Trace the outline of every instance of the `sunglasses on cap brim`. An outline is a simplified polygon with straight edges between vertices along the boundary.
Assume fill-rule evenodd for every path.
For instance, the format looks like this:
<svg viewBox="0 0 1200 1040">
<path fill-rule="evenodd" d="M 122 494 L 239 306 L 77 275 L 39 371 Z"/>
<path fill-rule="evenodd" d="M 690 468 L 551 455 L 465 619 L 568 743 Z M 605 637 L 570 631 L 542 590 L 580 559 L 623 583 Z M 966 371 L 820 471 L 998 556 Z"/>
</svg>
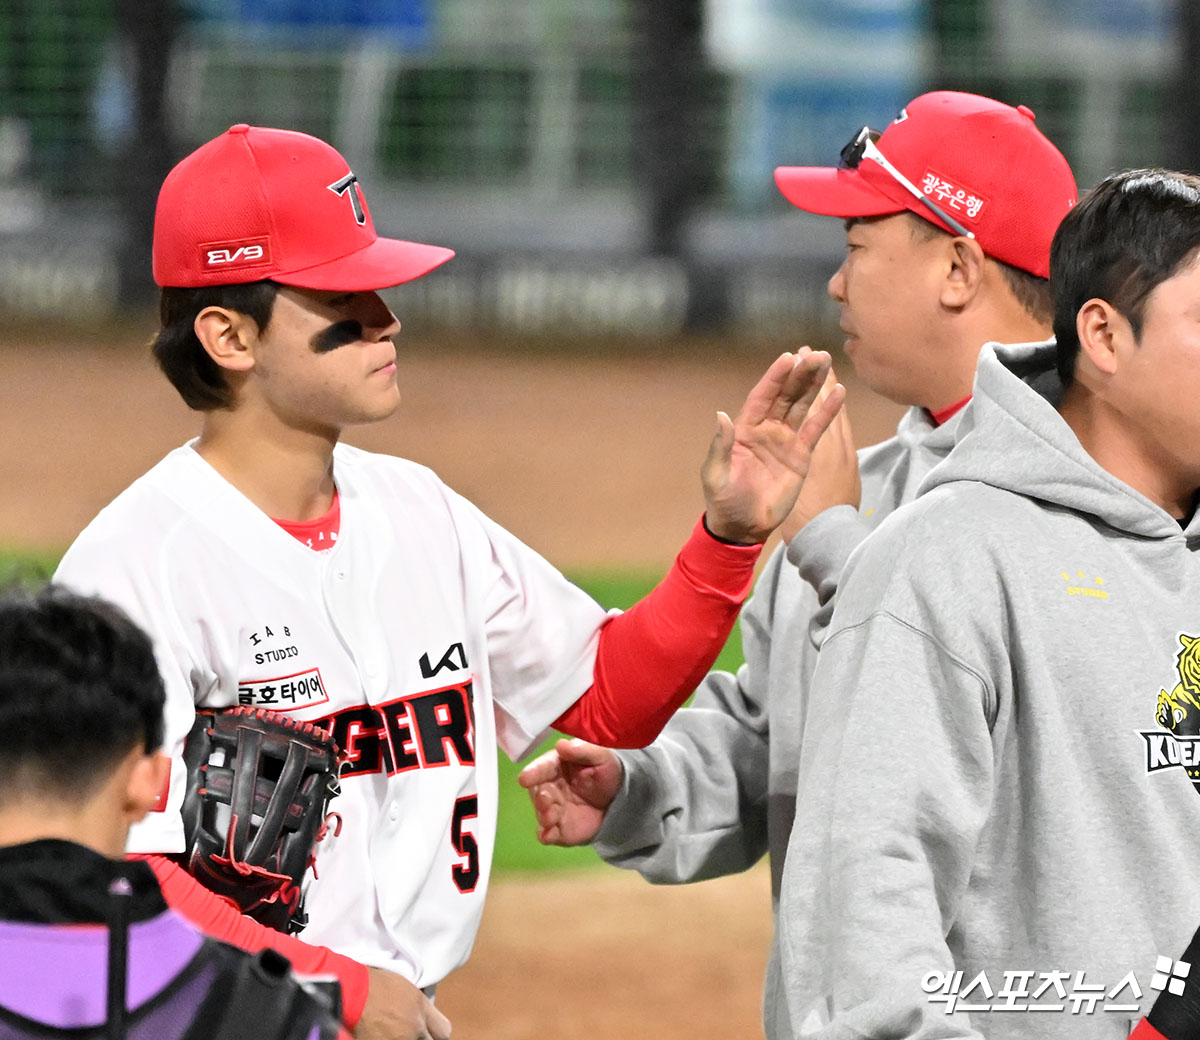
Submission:
<svg viewBox="0 0 1200 1040">
<path fill-rule="evenodd" d="M 873 161 L 906 190 L 959 235 L 972 239 L 976 236 L 935 203 L 902 174 L 883 154 L 875 143 L 881 136 L 879 132 L 864 125 L 840 151 L 839 169 L 857 169 L 864 159 Z"/>
</svg>

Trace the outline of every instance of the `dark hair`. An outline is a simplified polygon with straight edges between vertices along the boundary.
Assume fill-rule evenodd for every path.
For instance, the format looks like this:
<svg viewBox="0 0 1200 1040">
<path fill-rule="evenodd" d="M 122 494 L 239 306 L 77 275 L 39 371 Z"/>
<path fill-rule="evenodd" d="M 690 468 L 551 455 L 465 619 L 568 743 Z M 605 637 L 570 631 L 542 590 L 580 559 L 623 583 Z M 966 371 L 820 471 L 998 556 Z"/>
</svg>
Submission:
<svg viewBox="0 0 1200 1040">
<path fill-rule="evenodd" d="M 0 800 L 34 794 L 77 802 L 105 782 L 115 766 L 136 746 L 151 754 L 163 744 L 165 692 L 150 639 L 121 609 L 103 600 L 79 595 L 50 584 L 37 593 L 13 587 L 0 594 Z"/>
<path fill-rule="evenodd" d="M 261 331 L 268 326 L 279 284 L 268 280 L 249 283 L 197 288 L 162 288 L 160 295 L 160 330 L 152 345 L 153 354 L 160 368 L 191 409 L 205 411 L 233 407 L 233 395 L 224 373 L 199 342 L 194 329 L 195 318 L 207 307 L 216 306 L 239 312 L 253 320 Z"/>
<path fill-rule="evenodd" d="M 1025 270 L 1000 261 L 995 261 L 1001 269 L 1010 290 L 1018 302 L 1029 315 L 1043 325 L 1050 326 L 1053 318 L 1053 298 L 1049 279 L 1035 275 Z"/>
<path fill-rule="evenodd" d="M 1129 321 L 1135 338 L 1140 338 L 1146 300 L 1156 287 L 1182 270 L 1200 246 L 1200 177 L 1159 169 L 1134 169 L 1108 177 L 1087 192 L 1067 214 L 1054 236 L 1051 249 L 1051 281 L 1054 300 L 1054 330 L 1057 341 L 1057 369 L 1065 387 L 1073 380 L 1079 345 L 1076 324 L 1079 311 L 1090 298 L 1105 299 Z"/>
<path fill-rule="evenodd" d="M 1006 283 L 1019 305 L 1035 320 L 1046 325 L 1050 325 L 1053 315 L 1053 303 L 1049 280 L 1002 261 L 988 257 L 1000 268 Z M 921 240 L 928 240 L 938 235 L 948 235 L 947 231 L 908 210 L 911 219 L 910 223 L 914 234 Z"/>
</svg>

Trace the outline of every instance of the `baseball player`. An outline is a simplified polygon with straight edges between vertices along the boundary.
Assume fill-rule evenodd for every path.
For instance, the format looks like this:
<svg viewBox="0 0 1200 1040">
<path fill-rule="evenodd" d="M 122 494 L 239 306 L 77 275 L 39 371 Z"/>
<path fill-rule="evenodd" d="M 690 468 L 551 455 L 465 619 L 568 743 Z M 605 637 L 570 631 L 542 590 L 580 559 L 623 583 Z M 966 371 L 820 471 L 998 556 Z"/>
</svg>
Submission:
<svg viewBox="0 0 1200 1040">
<path fill-rule="evenodd" d="M 57 579 L 121 602 L 153 634 L 167 688 L 166 745 L 175 763 L 160 811 L 133 830 L 130 848 L 151 856 L 169 898 L 216 934 L 250 948 L 275 945 L 305 971 L 334 970 L 344 982 L 347 1018 L 361 1036 L 444 1038 L 450 1026 L 428 999 L 438 981 L 467 958 L 488 884 L 497 806 L 496 745 L 514 757 L 525 753 L 548 727 L 608 744 L 635 747 L 650 741 L 711 665 L 748 590 L 760 544 L 789 511 L 819 435 L 841 403 L 840 388 L 809 409 L 829 369 L 829 356 L 806 350 L 776 359 L 733 421 L 723 414 L 702 472 L 707 510 L 661 585 L 626 614 L 611 615 L 423 467 L 340 444 L 346 426 L 385 419 L 398 405 L 395 336 L 400 327 L 375 290 L 421 276 L 451 258 L 450 249 L 377 237 L 360 185 L 342 157 L 323 141 L 295 132 L 236 125 L 177 164 L 159 191 L 154 236 L 154 274 L 163 291 L 155 358 L 185 401 L 204 416 L 200 433 L 123 492 L 83 532 L 61 562 Z M 306 903 L 310 918 L 304 941 L 270 932 L 218 901 L 162 856 L 184 848 L 182 743 L 198 706 L 267 708 L 328 727 L 349 759 Z"/>
<path fill-rule="evenodd" d="M 254 1036 L 266 1040 L 349 1040 L 327 1008 L 300 988 L 277 955 L 254 957 L 206 938 L 164 903 L 150 867 L 122 860 L 129 825 L 152 809 L 170 764 L 159 750 L 163 731 L 164 690 L 150 640 L 115 606 L 50 586 L 33 596 L 10 588 L 0 598 L 0 1035 L 10 1040 L 56 1037 L 124 1037 L 181 1040 L 202 1035 L 213 1040 L 246 1036 L 246 1012 L 253 1011 Z"/>
<path fill-rule="evenodd" d="M 741 620 L 745 663 L 736 676 L 714 671 L 702 684 L 692 707 L 677 713 L 651 748 L 620 754 L 568 740 L 524 770 L 520 781 L 531 789 L 542 842 L 567 845 L 593 842 L 603 858 L 662 884 L 694 881 L 743 871 L 769 853 L 775 909 L 797 791 L 797 771 L 812 676 L 843 566 L 849 556 L 893 510 L 913 499 L 922 480 L 952 447 L 972 385 L 978 351 L 987 340 L 1018 342 L 1044 338 L 1050 333 L 1049 252 L 1053 232 L 1076 195 L 1067 161 L 1037 129 L 1032 112 L 975 95 L 941 91 L 915 98 L 880 135 L 865 129 L 852 135 L 838 168 L 779 168 L 775 178 L 786 197 L 802 209 L 846 220 L 846 257 L 827 287 L 840 308 L 846 353 L 868 387 L 910 408 L 892 439 L 855 454 L 848 424 L 841 414 L 820 443 L 795 509 L 782 529 L 787 541 L 769 560 Z M 773 944 L 766 983 L 765 1029 L 772 1038 L 791 1038 L 799 1025 L 780 1013 L 778 948 Z"/>
</svg>

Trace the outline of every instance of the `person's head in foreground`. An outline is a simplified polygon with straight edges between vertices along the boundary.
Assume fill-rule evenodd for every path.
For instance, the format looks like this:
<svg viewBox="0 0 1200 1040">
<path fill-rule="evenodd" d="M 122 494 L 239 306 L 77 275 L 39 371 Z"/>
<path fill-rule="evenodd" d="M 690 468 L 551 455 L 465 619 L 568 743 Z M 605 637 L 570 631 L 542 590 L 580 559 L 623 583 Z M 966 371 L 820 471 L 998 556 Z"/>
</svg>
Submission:
<svg viewBox="0 0 1200 1040">
<path fill-rule="evenodd" d="M 36 593 L 13 588 L 0 595 L 0 845 L 13 845 L 45 838 L 73 841 L 115 858 L 123 855 L 128 827 L 152 809 L 165 783 L 170 760 L 158 753 L 163 737 L 164 688 L 149 638 L 116 606 L 51 585 Z"/>
</svg>

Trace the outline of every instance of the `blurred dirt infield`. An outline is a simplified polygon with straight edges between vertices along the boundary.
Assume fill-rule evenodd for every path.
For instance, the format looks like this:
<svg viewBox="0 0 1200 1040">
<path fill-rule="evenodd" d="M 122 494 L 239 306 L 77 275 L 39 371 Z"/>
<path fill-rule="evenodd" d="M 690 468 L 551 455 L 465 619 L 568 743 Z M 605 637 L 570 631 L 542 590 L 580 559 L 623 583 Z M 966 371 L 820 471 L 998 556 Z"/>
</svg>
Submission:
<svg viewBox="0 0 1200 1040">
<path fill-rule="evenodd" d="M 626 351 L 615 357 L 571 356 L 560 350 L 519 357 L 402 335 L 399 364 L 403 403 L 396 418 L 349 435 L 350 442 L 419 460 L 563 569 L 595 571 L 667 566 L 702 509 L 698 472 L 720 408 L 733 414 L 758 375 L 785 344 L 724 350 L 712 342 L 649 356 Z M 759 1036 L 759 999 L 770 929 L 769 878 L 761 866 L 745 875 L 687 887 L 657 888 L 618 870 L 503 881 L 493 885 L 472 962 L 443 985 L 438 1000 L 455 1024 L 455 1040 L 736 1040 Z M 39 333 L 0 340 L 0 547 L 60 550 L 123 487 L 194 432 L 197 424 L 141 348 L 149 328 L 139 325 L 101 338 Z M 871 443 L 892 431 L 900 410 L 857 387 L 847 366 L 840 368 L 859 445 Z"/>
<path fill-rule="evenodd" d="M 438 1004 L 453 1022 L 455 1040 L 750 1040 L 761 1035 L 761 992 L 770 933 L 770 873 L 763 863 L 746 874 L 685 886 L 653 887 L 634 874 L 616 869 L 502 880 L 490 889 L 481 932 L 470 961 L 438 988 Z"/>
<path fill-rule="evenodd" d="M 717 408 L 734 414 L 745 394 L 781 347 L 739 348 L 722 357 L 710 342 L 691 355 L 677 348 L 661 356 L 571 357 L 561 353 L 519 357 L 470 350 L 463 344 L 407 339 L 402 336 L 398 371 L 403 398 L 398 414 L 383 423 L 350 431 L 346 440 L 374 450 L 394 453 L 432 466 L 446 482 L 564 569 L 604 570 L 667 565 L 703 508 L 698 469 L 713 433 Z M 142 348 L 147 329 L 138 326 L 123 340 L 95 345 L 59 339 L 0 339 L 0 464 L 0 547 L 64 548 L 97 511 L 138 475 L 197 431 L 197 417 L 183 405 Z M 843 366 L 857 438 L 862 445 L 877 440 L 893 429 L 897 408 L 854 386 L 849 366 Z"/>
</svg>

